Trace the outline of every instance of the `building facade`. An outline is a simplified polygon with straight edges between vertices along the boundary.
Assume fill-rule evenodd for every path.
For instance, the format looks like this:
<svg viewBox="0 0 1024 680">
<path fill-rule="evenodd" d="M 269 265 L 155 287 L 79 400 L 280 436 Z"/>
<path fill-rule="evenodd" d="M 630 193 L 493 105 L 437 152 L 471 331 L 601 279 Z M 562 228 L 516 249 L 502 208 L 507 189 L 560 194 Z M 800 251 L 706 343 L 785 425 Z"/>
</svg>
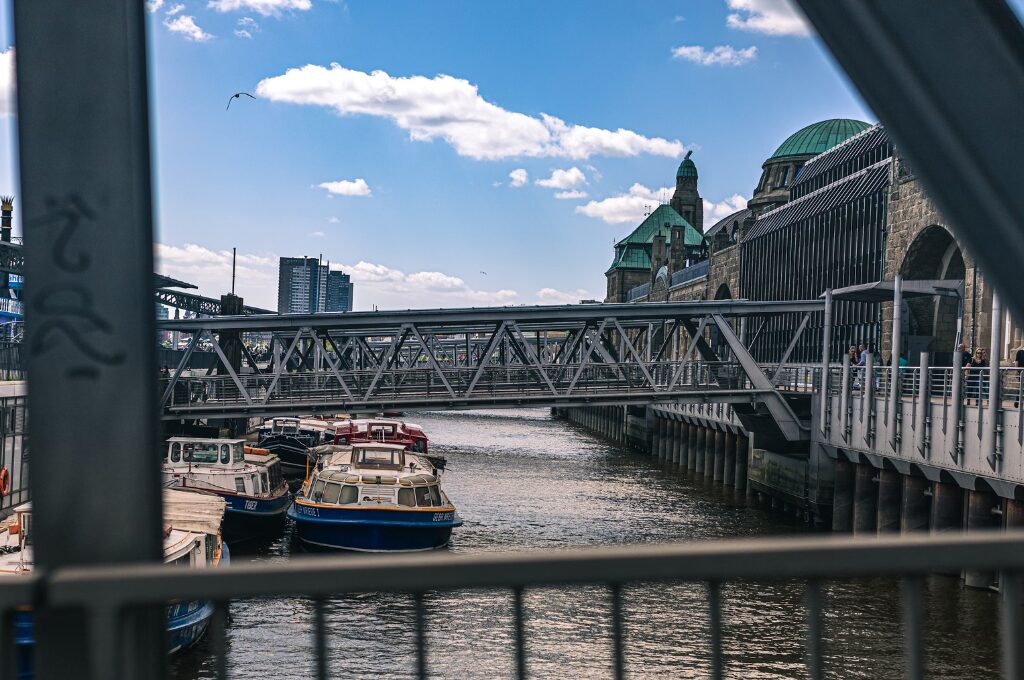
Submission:
<svg viewBox="0 0 1024 680">
<path fill-rule="evenodd" d="M 928 352 L 932 365 L 948 364 L 961 341 L 970 349 L 989 346 L 992 326 L 992 291 L 882 127 L 851 120 L 827 120 L 804 127 L 786 139 L 762 165 L 762 173 L 747 207 L 698 232 L 703 244 L 690 250 L 694 258 L 659 258 L 661 229 L 650 229 L 649 217 L 615 247 L 613 265 L 607 272 L 608 302 L 723 299 L 790 300 L 819 298 L 826 289 L 847 291 L 834 300 L 831 355 L 839 358 L 850 345 L 873 345 L 883 362 L 891 361 L 894 280 L 899 274 L 906 290 L 915 287 L 932 292 L 905 294 L 901 306 L 901 354 L 915 365 L 920 352 Z M 765 361 L 779 360 L 803 317 L 796 315 L 750 320 L 747 341 L 754 356 Z M 812 318 L 790 356 L 791 361 L 820 360 L 823 320 L 820 313 Z M 1020 324 L 1003 317 L 998 322 L 1002 338 L 999 358 L 1004 364 L 1024 342 Z M 677 174 L 677 196 L 682 175 L 692 173 L 692 195 L 696 197 L 696 169 L 687 157 Z M 674 195 L 672 204 L 658 207 L 650 216 L 663 214 L 666 208 L 678 215 Z"/>
<path fill-rule="evenodd" d="M 278 313 L 301 313 L 346 312 L 352 310 L 353 298 L 353 286 L 350 276 L 339 270 L 330 270 L 329 263 L 324 265 L 320 259 L 307 257 L 297 258 L 281 257 L 279 261 Z"/>
<path fill-rule="evenodd" d="M 328 271 L 327 279 L 326 300 L 325 312 L 348 312 L 353 310 L 353 285 L 349 275 L 339 270 Z"/>
</svg>

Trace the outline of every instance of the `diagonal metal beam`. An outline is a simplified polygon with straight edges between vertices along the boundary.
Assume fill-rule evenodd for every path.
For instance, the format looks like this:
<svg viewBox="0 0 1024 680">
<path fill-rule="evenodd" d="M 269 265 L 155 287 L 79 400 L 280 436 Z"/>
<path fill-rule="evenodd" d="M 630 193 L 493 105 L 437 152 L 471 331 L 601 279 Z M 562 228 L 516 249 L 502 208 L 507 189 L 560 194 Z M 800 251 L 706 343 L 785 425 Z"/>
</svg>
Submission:
<svg viewBox="0 0 1024 680">
<path fill-rule="evenodd" d="M 381 377 L 383 373 L 391 362 L 393 357 L 404 342 L 409 333 L 408 324 L 403 324 L 398 333 L 392 337 L 392 341 L 386 349 L 377 364 L 377 369 L 365 394 L 364 401 L 368 401 Z M 364 348 L 372 353 L 368 345 L 363 338 L 359 339 Z"/>
<path fill-rule="evenodd" d="M 320 349 L 329 368 L 345 392 L 349 399 L 354 399 L 353 395 L 338 369 L 338 363 L 327 351 L 315 330 L 311 329 L 310 334 L 314 342 Z"/>
<path fill-rule="evenodd" d="M 507 322 L 501 321 L 496 325 L 493 333 L 485 348 L 483 353 L 480 357 L 478 366 L 469 384 L 465 393 L 467 397 L 471 394 L 490 363 L 492 355 L 497 345 L 506 331 Z"/>
<path fill-rule="evenodd" d="M 589 339 L 589 334 L 585 329 L 582 334 L 584 338 L 586 349 L 569 385 L 566 390 L 565 395 L 571 395 L 576 384 L 590 360 L 590 358 L 594 350 L 596 343 Z M 607 320 L 602 320 L 596 330 L 595 334 L 599 339 L 607 324 Z"/>
<path fill-rule="evenodd" d="M 677 364 L 671 380 L 666 388 L 667 391 L 671 391 L 677 384 L 680 376 L 682 375 L 684 366 L 689 362 L 690 357 L 697 346 L 699 342 L 703 342 L 703 333 L 708 321 L 708 317 L 702 318 L 698 327 L 695 330 L 688 325 L 687 330 L 690 335 L 691 339 L 681 359 Z"/>
<path fill-rule="evenodd" d="M 795 332 L 782 357 L 774 373 L 771 378 L 773 385 L 780 374 L 784 365 L 788 360 L 810 320 L 810 312 L 804 315 L 802 320 Z"/>
<path fill-rule="evenodd" d="M 430 347 L 424 340 L 419 331 L 415 325 L 410 325 L 409 328 L 413 336 L 419 343 L 427 357 L 428 361 L 436 372 L 444 386 L 453 398 L 455 393 Z"/>
<path fill-rule="evenodd" d="M 533 350 L 526 342 L 523 334 L 516 323 L 513 320 L 509 325 L 514 343 L 518 339 L 518 342 L 523 344 L 528 363 L 533 366 L 547 385 L 553 395 L 557 395 L 557 390 L 547 374 Z"/>
<path fill-rule="evenodd" d="M 263 401 L 264 404 L 269 403 L 270 398 L 280 379 L 287 366 L 289 360 L 295 350 L 304 331 L 300 330 L 295 333 L 290 343 L 287 350 L 275 367 L 274 374 Z"/>
<path fill-rule="evenodd" d="M 224 366 L 233 382 L 248 405 L 252 406 L 253 402 L 251 397 L 239 378 L 237 374 L 227 358 L 220 345 L 218 338 L 213 333 L 209 333 L 209 337 L 213 345 L 214 349 L 222 364 Z"/>
<path fill-rule="evenodd" d="M 160 404 L 162 408 L 167 403 L 180 376 L 182 371 L 186 369 L 188 362 L 200 340 L 201 333 L 193 333 L 192 337 L 187 348 L 172 377 L 161 399 Z"/>
<path fill-rule="evenodd" d="M 620 334 L 627 350 L 634 358 L 652 390 L 658 391 L 658 387 L 650 373 L 644 361 L 627 335 L 617 319 L 612 319 L 616 329 Z"/>
</svg>

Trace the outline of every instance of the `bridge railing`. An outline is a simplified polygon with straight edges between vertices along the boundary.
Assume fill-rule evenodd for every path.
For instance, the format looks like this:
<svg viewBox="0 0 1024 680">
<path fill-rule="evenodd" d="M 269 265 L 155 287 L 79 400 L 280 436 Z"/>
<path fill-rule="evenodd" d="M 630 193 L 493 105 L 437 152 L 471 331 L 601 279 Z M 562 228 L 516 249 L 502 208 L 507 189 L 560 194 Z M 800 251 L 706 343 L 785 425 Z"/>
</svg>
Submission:
<svg viewBox="0 0 1024 680">
<path fill-rule="evenodd" d="M 303 558 L 273 563 L 240 565 L 208 570 L 176 569 L 162 565 L 130 565 L 60 569 L 47 574 L 4 580 L 0 585 L 0 608 L 5 625 L 0 636 L 0 659 L 10 678 L 16 657 L 11 623 L 14 610 L 43 600 L 53 607 L 81 609 L 92 625 L 92 659 L 97 665 L 125 654 L 117 618 L 139 606 L 160 606 L 171 601 L 213 601 L 214 613 L 208 635 L 218 678 L 229 678 L 227 635 L 231 601 L 245 598 L 297 598 L 288 610 L 308 618 L 313 628 L 308 642 L 289 637 L 287 644 L 311 649 L 312 678 L 328 678 L 329 651 L 345 640 L 333 640 L 326 622 L 329 599 L 343 595 L 387 593 L 391 599 L 410 598 L 408 631 L 388 641 L 393 669 L 412 661 L 416 677 L 425 679 L 442 664 L 443 647 L 431 648 L 428 623 L 447 592 L 485 589 L 511 593 L 511 607 L 500 594 L 495 596 L 494 616 L 507 616 L 509 635 L 508 654 L 516 678 L 526 678 L 539 650 L 531 644 L 530 607 L 525 594 L 544 587 L 545 598 L 577 596 L 583 586 L 589 601 L 594 598 L 593 586 L 604 587 L 609 634 L 602 636 L 607 655 L 591 659 L 591 664 L 610 666 L 614 678 L 621 680 L 643 652 L 636 648 L 623 613 L 637 584 L 702 583 L 705 589 L 703 612 L 665 602 L 680 617 L 709 615 L 706 639 L 692 641 L 707 650 L 689 669 L 714 679 L 748 674 L 729 650 L 726 585 L 739 582 L 796 582 L 803 585 L 804 602 L 789 611 L 789 627 L 804 634 L 807 677 L 822 680 L 834 655 L 826 648 L 828 639 L 837 636 L 843 613 L 829 606 L 825 583 L 851 578 L 890 577 L 900 581 L 905 678 L 925 678 L 927 621 L 924 580 L 928 574 L 977 570 L 998 576 L 1002 596 L 998 621 L 986 622 L 986 629 L 1000 633 L 1003 677 L 1020 677 L 1022 575 L 1024 571 L 1024 534 L 1017 532 L 980 532 L 958 535 L 913 534 L 879 538 L 824 537 L 755 539 L 469 555 L 448 554 L 369 556 L 356 560 L 336 556 Z M 401 615 L 402 606 L 389 607 L 390 616 Z M 468 629 L 462 634 L 471 638 L 480 633 Z"/>
<path fill-rule="evenodd" d="M 657 396 L 658 392 L 673 394 L 696 391 L 737 391 L 753 389 L 740 365 L 729 362 L 697 362 L 680 365 L 675 362 L 652 362 L 647 364 L 628 363 L 579 365 L 564 364 L 474 367 L 443 367 L 423 366 L 385 370 L 325 370 L 275 374 L 271 373 L 179 377 L 169 391 L 170 378 L 162 379 L 162 394 L 166 394 L 165 409 L 213 407 L 218 405 L 349 404 L 388 401 L 398 403 L 412 399 L 423 401 L 456 399 L 477 400 L 518 397 L 582 397 L 608 394 Z M 794 385 L 802 385 L 794 372 L 790 379 Z"/>
</svg>

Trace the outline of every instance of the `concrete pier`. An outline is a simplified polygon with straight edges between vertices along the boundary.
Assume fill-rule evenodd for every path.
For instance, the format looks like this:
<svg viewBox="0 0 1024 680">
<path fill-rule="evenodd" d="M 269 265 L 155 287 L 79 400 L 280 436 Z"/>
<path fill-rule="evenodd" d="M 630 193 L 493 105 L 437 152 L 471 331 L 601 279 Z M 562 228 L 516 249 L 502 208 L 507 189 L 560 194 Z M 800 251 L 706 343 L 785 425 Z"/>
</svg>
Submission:
<svg viewBox="0 0 1024 680">
<path fill-rule="evenodd" d="M 726 433 L 718 430 L 715 434 L 715 442 L 713 464 L 713 480 L 716 482 L 722 482 L 724 478 L 724 467 L 725 451 Z"/>
<path fill-rule="evenodd" d="M 689 461 L 689 448 L 690 436 L 692 428 L 688 423 L 682 422 L 680 425 L 680 451 L 679 464 L 681 468 L 687 468 Z"/>
<path fill-rule="evenodd" d="M 695 464 L 691 466 L 697 475 L 702 475 L 704 472 L 704 466 L 706 457 L 705 452 L 709 429 L 702 427 L 697 427 L 696 444 L 695 448 L 691 453 L 695 460 Z"/>
<path fill-rule="evenodd" d="M 686 461 L 686 469 L 696 472 L 697 466 L 697 459 L 700 458 L 700 448 L 699 433 L 702 428 L 698 425 L 690 425 L 690 433 L 686 449 L 688 457 Z"/>
<path fill-rule="evenodd" d="M 725 433 L 723 483 L 727 487 L 735 487 L 736 460 L 736 435 L 731 432 Z"/>
<path fill-rule="evenodd" d="M 749 444 L 749 439 L 743 435 L 736 436 L 736 445 L 735 459 L 736 463 L 735 482 L 735 488 L 739 491 L 746 491 L 747 487 Z"/>
<path fill-rule="evenodd" d="M 928 531 L 929 527 L 932 495 L 931 490 L 931 484 L 923 477 L 909 476 L 902 476 L 901 516 L 900 521 L 901 531 L 905 533 L 921 531 Z"/>
<path fill-rule="evenodd" d="M 962 515 L 964 490 L 954 483 L 948 482 L 934 482 L 932 489 L 932 494 L 930 514 L 930 528 L 931 532 L 961 531 L 963 527 Z"/>
<path fill-rule="evenodd" d="M 872 466 L 864 464 L 857 464 L 854 473 L 853 518 L 853 534 L 875 534 L 877 525 L 877 491 L 875 479 L 876 471 Z"/>
<path fill-rule="evenodd" d="M 853 513 L 855 465 L 846 460 L 838 459 L 835 462 L 834 475 L 832 529 L 836 532 L 851 532 L 853 528 Z"/>
<path fill-rule="evenodd" d="M 878 470 L 877 528 L 878 533 L 895 532 L 900 532 L 902 477 L 897 471 L 888 469 Z"/>
<path fill-rule="evenodd" d="M 673 436 L 671 460 L 674 465 L 679 466 L 682 457 L 683 435 L 683 424 L 677 421 L 673 421 Z"/>
<path fill-rule="evenodd" d="M 967 492 L 967 509 L 966 518 L 967 532 L 994 530 L 1000 528 L 1003 518 L 996 512 L 1001 510 L 1001 504 L 996 495 L 988 491 L 976 490 Z M 980 588 L 987 588 L 995 584 L 996 574 L 990 571 L 965 570 L 963 574 L 964 584 L 969 587 Z"/>
<path fill-rule="evenodd" d="M 714 471 L 714 457 L 716 434 L 716 430 L 709 429 L 706 435 L 704 454 L 704 466 L 703 471 L 705 478 L 709 478 L 713 477 Z"/>
</svg>

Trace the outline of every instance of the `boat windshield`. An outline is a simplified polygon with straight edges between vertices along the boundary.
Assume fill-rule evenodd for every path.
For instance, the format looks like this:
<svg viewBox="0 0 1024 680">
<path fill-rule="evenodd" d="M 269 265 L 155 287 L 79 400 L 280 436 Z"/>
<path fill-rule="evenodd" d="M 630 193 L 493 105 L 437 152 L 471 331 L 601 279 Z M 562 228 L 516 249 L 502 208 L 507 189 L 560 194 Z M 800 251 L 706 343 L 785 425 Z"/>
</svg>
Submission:
<svg viewBox="0 0 1024 680">
<path fill-rule="evenodd" d="M 359 461 L 361 465 L 373 467 L 401 467 L 400 451 L 388 449 L 361 449 Z"/>
<path fill-rule="evenodd" d="M 299 421 L 291 420 L 282 421 L 278 420 L 273 421 L 272 430 L 275 432 L 283 434 L 294 434 L 298 432 L 299 426 Z"/>
<path fill-rule="evenodd" d="M 220 448 L 218 444 L 214 442 L 184 442 L 183 446 L 184 460 L 196 463 L 217 463 L 219 458 Z"/>
<path fill-rule="evenodd" d="M 244 445 L 241 443 L 235 443 L 231 445 L 232 447 L 232 459 L 234 463 L 239 463 L 244 462 Z"/>
</svg>

